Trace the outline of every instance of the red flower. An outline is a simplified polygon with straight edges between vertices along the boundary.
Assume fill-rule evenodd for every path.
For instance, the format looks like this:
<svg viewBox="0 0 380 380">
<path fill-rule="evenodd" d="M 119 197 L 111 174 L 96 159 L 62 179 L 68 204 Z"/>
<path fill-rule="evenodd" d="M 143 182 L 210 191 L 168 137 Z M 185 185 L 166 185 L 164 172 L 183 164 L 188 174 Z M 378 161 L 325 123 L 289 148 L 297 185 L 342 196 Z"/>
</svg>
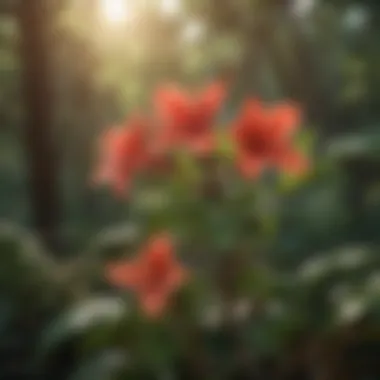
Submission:
<svg viewBox="0 0 380 380">
<path fill-rule="evenodd" d="M 164 234 L 153 237 L 135 259 L 110 265 L 106 271 L 106 275 L 110 282 L 117 286 L 130 288 L 137 294 L 143 311 L 151 317 L 156 317 L 162 314 L 169 301 L 171 296 L 187 279 L 187 273 L 175 260 L 173 253 L 174 249 L 172 241 L 168 235 Z"/>
<path fill-rule="evenodd" d="M 213 149 L 215 141 L 212 128 L 215 117 L 220 108 L 225 96 L 225 87 L 220 83 L 215 83 L 210 85 L 203 91 L 196 96 L 192 96 L 178 88 L 174 87 L 168 87 L 158 90 L 155 97 L 155 107 L 160 121 L 162 125 L 162 130 L 160 131 L 158 145 L 163 149 L 178 147 L 186 148 L 196 153 L 201 154 L 209 153 Z"/>
<path fill-rule="evenodd" d="M 306 160 L 300 153 L 296 151 L 292 145 L 292 138 L 299 125 L 300 119 L 300 110 L 294 106 L 287 104 L 282 104 L 269 108 L 264 108 L 262 104 L 255 100 L 249 100 L 244 106 L 240 115 L 234 125 L 232 130 L 233 138 L 237 147 L 237 155 L 238 165 L 243 175 L 251 178 L 259 175 L 264 168 L 270 166 L 278 167 L 287 171 L 298 172 L 306 169 Z"/>
<path fill-rule="evenodd" d="M 100 142 L 100 151 L 99 164 L 96 169 L 95 178 L 95 182 L 105 182 L 110 184 L 116 192 L 120 193 L 128 189 L 131 180 L 135 174 L 146 166 L 149 160 L 148 143 L 148 135 L 147 124 L 139 118 L 135 117 L 129 121 L 122 127 L 114 127 L 103 135 Z"/>
</svg>

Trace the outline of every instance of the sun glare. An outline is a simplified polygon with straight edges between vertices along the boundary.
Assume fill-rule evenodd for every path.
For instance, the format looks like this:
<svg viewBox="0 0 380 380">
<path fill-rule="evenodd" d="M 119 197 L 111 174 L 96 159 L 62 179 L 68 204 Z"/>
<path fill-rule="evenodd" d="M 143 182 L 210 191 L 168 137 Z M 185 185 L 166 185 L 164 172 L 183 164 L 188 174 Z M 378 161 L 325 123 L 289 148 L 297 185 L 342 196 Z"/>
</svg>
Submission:
<svg viewBox="0 0 380 380">
<path fill-rule="evenodd" d="M 161 11 L 166 15 L 167 15 L 171 16 L 176 15 L 180 12 L 181 8 L 181 4 L 180 0 L 161 0 L 160 5 L 161 3 Z"/>
<path fill-rule="evenodd" d="M 130 16 L 130 10 L 127 3 L 131 0 L 99 0 L 100 2 L 101 13 L 102 13 L 107 22 L 114 24 L 118 24 L 123 22 L 127 20 Z"/>
</svg>

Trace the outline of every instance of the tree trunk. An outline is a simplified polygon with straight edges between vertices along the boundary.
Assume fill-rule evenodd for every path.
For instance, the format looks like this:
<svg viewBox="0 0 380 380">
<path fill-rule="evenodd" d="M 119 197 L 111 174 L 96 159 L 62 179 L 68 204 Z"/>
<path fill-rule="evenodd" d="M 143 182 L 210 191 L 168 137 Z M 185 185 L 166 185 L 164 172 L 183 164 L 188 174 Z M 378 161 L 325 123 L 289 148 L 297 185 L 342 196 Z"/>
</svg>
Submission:
<svg viewBox="0 0 380 380">
<path fill-rule="evenodd" d="M 23 66 L 23 91 L 25 106 L 25 134 L 26 154 L 29 178 L 29 184 L 33 226 L 47 247 L 56 250 L 58 241 L 58 209 L 59 205 L 58 192 L 58 169 L 56 153 L 52 139 L 52 130 L 53 126 L 52 113 L 53 98 L 49 62 L 49 38 L 51 34 L 50 25 L 52 18 L 51 9 L 47 1 L 41 0 L 28 0 L 19 2 L 18 17 L 21 38 L 20 45 L 20 53 Z"/>
</svg>

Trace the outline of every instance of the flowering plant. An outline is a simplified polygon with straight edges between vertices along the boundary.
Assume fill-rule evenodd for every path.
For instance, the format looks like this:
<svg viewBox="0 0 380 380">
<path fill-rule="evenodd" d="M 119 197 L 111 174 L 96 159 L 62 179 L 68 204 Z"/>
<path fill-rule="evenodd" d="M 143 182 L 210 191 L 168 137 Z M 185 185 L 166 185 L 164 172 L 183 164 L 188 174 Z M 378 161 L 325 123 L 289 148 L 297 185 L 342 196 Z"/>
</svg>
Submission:
<svg viewBox="0 0 380 380">
<path fill-rule="evenodd" d="M 139 202 L 140 192 L 149 191 L 154 195 L 161 194 L 149 215 L 140 215 L 142 225 L 150 239 L 135 260 L 111 264 L 107 269 L 107 278 L 113 285 L 133 289 L 138 296 L 143 311 L 151 316 L 158 316 L 165 312 L 173 292 L 190 279 L 190 274 L 175 261 L 174 239 L 181 243 L 184 250 L 192 251 L 190 247 L 195 245 L 208 254 L 229 251 L 229 256 L 238 256 L 251 249 L 250 243 L 254 234 L 254 224 L 260 222 L 253 212 L 256 184 L 263 173 L 269 169 L 298 174 L 302 174 L 307 167 L 306 157 L 295 146 L 293 138 L 301 122 L 300 110 L 295 105 L 283 103 L 268 107 L 255 99 L 250 99 L 245 102 L 239 114 L 229 127 L 219 130 L 215 128 L 216 119 L 226 95 L 225 86 L 221 83 L 213 83 L 199 93 L 191 94 L 175 86 L 158 89 L 154 99 L 155 116 L 150 120 L 136 115 L 121 126 L 112 128 L 102 138 L 100 144 L 100 158 L 95 177 L 96 181 L 107 182 L 118 196 L 125 195 L 130 203 Z M 219 246 L 208 232 L 213 223 L 219 224 L 229 220 L 233 221 L 233 233 L 228 241 Z M 219 214 L 214 221 L 210 221 L 210 206 Z M 220 229 L 220 235 L 231 233 Z M 224 240 L 216 235 L 216 240 Z"/>
<path fill-rule="evenodd" d="M 100 137 L 98 159 L 93 178 L 98 185 L 104 184 L 111 188 L 117 199 L 128 204 L 129 218 L 139 231 L 138 237 L 125 252 L 128 256 L 107 262 L 104 273 L 107 283 L 127 297 L 128 313 L 123 330 L 119 337 L 141 366 L 166 366 L 184 360 L 184 368 L 198 378 L 206 378 L 213 370 L 213 359 L 219 361 L 219 372 L 234 370 L 242 365 L 234 362 L 247 356 L 247 341 L 253 335 L 247 332 L 253 320 L 258 324 L 261 317 L 269 310 L 267 301 L 276 289 L 275 273 L 263 254 L 273 237 L 276 209 L 276 185 L 285 176 L 303 178 L 309 167 L 306 153 L 299 145 L 299 128 L 303 122 L 299 107 L 289 102 L 268 105 L 255 98 L 247 99 L 234 118 L 218 128 L 218 120 L 227 96 L 226 85 L 216 82 L 197 92 L 188 92 L 176 86 L 167 86 L 159 89 L 153 98 L 153 113 L 148 117 L 136 113 L 120 126 L 114 126 Z M 233 340 L 240 337 L 229 349 L 238 356 L 229 363 L 223 363 L 205 351 L 203 328 L 210 325 L 217 326 Z M 173 351 L 158 354 L 147 347 L 156 345 L 158 351 L 170 346 Z M 157 337 L 157 331 L 165 331 L 166 337 Z M 146 350 L 141 348 L 142 342 L 147 343 Z"/>
<path fill-rule="evenodd" d="M 107 184 L 121 205 L 127 204 L 128 229 L 122 231 L 122 241 L 106 233 L 81 260 L 73 265 L 77 280 L 71 281 L 68 287 L 78 303 L 69 307 L 47 330 L 43 340 L 45 363 L 54 362 L 55 350 L 65 348 L 69 341 L 82 348 L 81 358 L 75 360 L 75 377 L 126 379 L 156 379 L 164 376 L 181 379 L 237 379 L 248 378 L 283 379 L 329 373 L 335 380 L 335 367 L 330 359 L 342 354 L 342 348 L 338 343 L 358 334 L 356 322 L 365 316 L 368 322 L 360 335 L 378 331 L 376 280 L 378 253 L 369 247 L 353 247 L 346 244 L 345 200 L 341 191 L 342 175 L 332 163 L 321 159 L 313 163 L 313 172 L 309 170 L 304 132 L 299 129 L 302 121 L 299 108 L 288 102 L 266 105 L 256 99 L 247 99 L 235 117 L 218 127 L 218 119 L 226 94 L 224 84 L 214 83 L 198 93 L 189 93 L 176 87 L 161 88 L 154 97 L 154 111 L 151 116 L 133 115 L 123 125 L 114 127 L 100 137 L 98 159 L 93 178 L 97 184 Z"/>
</svg>

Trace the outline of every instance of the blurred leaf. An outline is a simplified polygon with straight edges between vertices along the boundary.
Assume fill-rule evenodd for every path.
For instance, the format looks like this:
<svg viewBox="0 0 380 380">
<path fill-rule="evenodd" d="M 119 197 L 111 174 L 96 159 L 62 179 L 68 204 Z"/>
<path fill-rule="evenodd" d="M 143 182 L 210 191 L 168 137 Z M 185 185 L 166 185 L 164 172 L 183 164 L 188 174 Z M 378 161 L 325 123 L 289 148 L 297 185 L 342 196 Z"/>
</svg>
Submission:
<svg viewBox="0 0 380 380">
<path fill-rule="evenodd" d="M 348 246 L 323 254 L 319 254 L 310 259 L 300 266 L 298 273 L 299 277 L 310 283 L 327 278 L 327 276 L 332 277 L 337 281 L 347 277 L 353 281 L 360 280 L 359 275 L 367 277 L 371 270 L 377 270 L 380 263 L 376 253 L 377 251 L 365 246 Z"/>
<path fill-rule="evenodd" d="M 28 295 L 27 299 L 33 302 L 51 299 L 53 297 L 57 295 L 58 285 L 56 278 L 58 267 L 55 262 L 50 259 L 35 237 L 23 230 L 10 225 L 0 225 L 0 291 L 5 291 L 13 296 L 15 301 L 23 299 L 25 303 L 24 295 Z"/>
<path fill-rule="evenodd" d="M 305 316 L 310 323 L 315 323 L 314 327 L 323 328 L 333 325 L 355 321 L 368 312 L 368 301 L 374 297 L 366 291 L 364 285 L 369 274 L 373 271 L 378 271 L 379 261 L 374 250 L 367 247 L 343 247 L 324 254 L 315 255 L 300 266 L 295 277 L 295 281 L 298 285 L 292 299 L 293 305 L 298 304 L 297 308 L 304 310 Z"/>
<path fill-rule="evenodd" d="M 335 305 L 336 303 L 335 312 L 335 321 L 338 325 L 343 324 L 347 324 L 358 321 L 362 317 L 364 316 L 368 309 L 368 300 L 365 294 L 358 292 L 354 293 L 349 291 L 348 294 L 342 295 L 339 299 L 335 299 Z"/>
<path fill-rule="evenodd" d="M 317 142 L 317 136 L 315 130 L 310 126 L 303 128 L 299 133 L 298 132 L 295 138 L 295 144 L 299 150 L 308 156 L 312 154 L 314 150 L 315 145 Z"/>
<path fill-rule="evenodd" d="M 91 267 L 95 264 L 103 266 L 104 262 L 112 259 L 119 258 L 121 254 L 134 250 L 141 240 L 142 236 L 141 226 L 133 222 L 130 222 L 116 226 L 109 227 L 95 237 L 91 243 L 90 246 L 85 254 L 88 260 L 87 264 Z"/>
<path fill-rule="evenodd" d="M 41 340 L 39 351 L 42 356 L 50 352 L 68 339 L 88 333 L 94 329 L 105 325 L 114 324 L 123 318 L 127 309 L 125 305 L 119 297 L 104 297 L 100 298 L 89 299 L 73 306 L 56 319 L 43 333 Z"/>
<path fill-rule="evenodd" d="M 193 184 L 199 181 L 201 177 L 201 172 L 199 167 L 193 157 L 188 153 L 184 151 L 178 151 L 176 157 L 178 167 L 178 171 L 177 175 L 185 184 L 190 183 L 188 184 Z"/>
<path fill-rule="evenodd" d="M 223 128 L 223 129 L 218 130 L 217 135 L 217 141 L 219 153 L 223 158 L 231 159 L 234 157 L 235 153 L 234 145 L 228 132 Z"/>
<path fill-rule="evenodd" d="M 358 157 L 378 159 L 380 155 L 380 135 L 377 128 L 372 131 L 365 131 L 341 137 L 337 140 L 331 142 L 327 150 L 327 154 L 334 158 L 340 159 L 353 158 L 360 158 Z"/>
<path fill-rule="evenodd" d="M 278 330 L 278 321 L 269 318 L 266 316 L 255 320 L 251 325 L 247 332 L 247 336 L 245 337 L 249 340 L 249 345 L 256 354 L 260 356 L 272 355 L 276 353 L 280 347 L 281 337 Z"/>
<path fill-rule="evenodd" d="M 280 191 L 288 192 L 296 189 L 301 186 L 311 178 L 315 175 L 315 171 L 318 164 L 314 159 L 314 149 L 317 142 L 317 137 L 314 129 L 309 126 L 309 127 L 303 129 L 295 136 L 294 140 L 294 144 L 296 148 L 309 162 L 309 166 L 305 173 L 301 174 L 296 174 L 285 172 L 278 172 L 279 182 L 278 182 Z"/>
<path fill-rule="evenodd" d="M 108 350 L 101 353 L 95 357 L 85 361 L 74 373 L 74 374 L 70 376 L 68 380 L 113 380 L 115 374 L 127 364 L 128 358 L 125 352 L 113 350 Z"/>
</svg>

